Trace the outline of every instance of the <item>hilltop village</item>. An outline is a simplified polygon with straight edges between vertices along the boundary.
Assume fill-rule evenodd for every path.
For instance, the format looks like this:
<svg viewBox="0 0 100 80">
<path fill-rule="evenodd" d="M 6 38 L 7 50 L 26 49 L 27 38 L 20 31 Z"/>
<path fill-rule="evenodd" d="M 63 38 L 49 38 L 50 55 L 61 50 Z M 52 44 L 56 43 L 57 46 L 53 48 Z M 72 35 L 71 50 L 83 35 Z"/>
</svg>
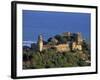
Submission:
<svg viewBox="0 0 100 80">
<path fill-rule="evenodd" d="M 56 51 L 61 52 L 70 51 L 74 50 L 72 51 L 76 50 L 80 50 L 81 52 L 82 48 L 82 44 L 83 40 L 82 36 L 80 32 L 74 33 L 68 32 L 64 32 L 66 33 L 62 33 L 61 35 L 56 35 L 55 37 L 49 38 L 47 43 L 44 42 L 42 35 L 40 35 L 38 36 L 37 47 L 35 44 L 35 47 L 33 43 L 32 45 L 30 46 L 34 49 L 38 48 L 36 49 L 41 52 L 42 51 L 46 49 L 53 48 L 51 49 L 56 49 Z"/>
<path fill-rule="evenodd" d="M 43 38 L 43 35 L 39 35 L 38 38 L 37 43 L 33 43 L 32 42 L 31 47 L 23 46 L 23 69 L 31 69 L 46 68 L 50 68 L 65 67 L 69 67 L 86 66 L 90 66 L 91 64 L 91 59 L 90 46 L 84 39 L 81 33 L 79 32 L 75 33 L 67 32 L 63 32 L 65 33 L 58 34 L 48 38 L 49 39 L 45 41 Z"/>
</svg>

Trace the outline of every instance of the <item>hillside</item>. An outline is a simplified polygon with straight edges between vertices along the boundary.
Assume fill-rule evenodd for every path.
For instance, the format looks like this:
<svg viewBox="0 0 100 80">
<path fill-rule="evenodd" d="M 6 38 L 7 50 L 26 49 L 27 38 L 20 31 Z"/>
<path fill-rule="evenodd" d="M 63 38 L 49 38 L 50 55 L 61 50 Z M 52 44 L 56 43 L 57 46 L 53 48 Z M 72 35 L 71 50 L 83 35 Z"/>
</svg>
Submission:
<svg viewBox="0 0 100 80">
<path fill-rule="evenodd" d="M 91 64 L 91 60 L 90 47 L 85 40 L 82 41 L 80 45 L 82 46 L 82 50 L 74 49 L 75 50 L 71 49 L 70 50 L 71 51 L 57 51 L 57 49 L 53 46 L 61 45 L 61 44 L 65 44 L 69 43 L 68 44 L 76 41 L 77 43 L 77 34 L 74 33 L 70 35 L 71 34 L 64 33 L 62 34 L 58 34 L 54 36 L 49 38 L 47 41 L 43 41 L 43 45 L 46 46 L 51 46 L 53 47 L 50 47 L 43 49 L 41 52 L 37 50 L 38 47 L 35 43 L 33 47 L 27 47 L 23 46 L 23 69 L 31 69 L 46 68 L 50 68 L 65 67 L 70 67 L 85 66 L 90 66 Z M 71 48 L 71 46 L 69 47 Z"/>
</svg>

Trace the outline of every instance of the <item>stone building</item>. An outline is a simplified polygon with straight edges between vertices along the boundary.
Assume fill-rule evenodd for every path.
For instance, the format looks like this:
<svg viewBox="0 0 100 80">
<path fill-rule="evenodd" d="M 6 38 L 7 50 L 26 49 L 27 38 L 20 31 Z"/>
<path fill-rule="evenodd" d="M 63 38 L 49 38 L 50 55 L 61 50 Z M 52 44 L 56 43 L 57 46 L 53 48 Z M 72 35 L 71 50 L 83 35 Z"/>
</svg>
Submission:
<svg viewBox="0 0 100 80">
<path fill-rule="evenodd" d="M 69 37 L 73 34 L 71 32 L 66 32 L 62 33 L 63 36 L 67 36 Z"/>
<path fill-rule="evenodd" d="M 75 43 L 77 42 L 73 42 L 72 44 L 72 48 L 73 52 L 75 50 L 82 50 L 82 45 L 80 44 Z"/>
<path fill-rule="evenodd" d="M 83 40 L 82 37 L 81 33 L 79 32 L 77 32 L 77 40 L 76 40 L 78 44 L 81 44 Z"/>
<path fill-rule="evenodd" d="M 69 41 L 71 42 L 68 41 L 67 43 L 54 45 L 47 45 L 49 44 L 43 45 L 43 39 L 41 34 L 40 36 L 39 34 L 38 39 L 37 46 L 38 44 L 38 49 L 40 52 L 45 49 L 51 48 L 55 48 L 58 52 L 63 52 L 73 50 L 82 50 L 82 40 L 83 42 L 82 36 L 80 32 L 79 33 L 78 31 L 77 36 L 75 41 Z M 69 36 L 69 37 L 73 35 L 71 35 L 72 33 L 71 32 L 67 32 L 62 34 L 65 36 Z M 52 39 L 52 41 L 57 41 L 54 39 Z"/>
<path fill-rule="evenodd" d="M 70 51 L 70 49 L 69 44 L 60 44 L 55 46 L 54 46 L 58 52 L 61 52 Z"/>
<path fill-rule="evenodd" d="M 38 38 L 37 46 L 39 51 L 41 52 L 43 49 L 43 40 L 42 35 L 39 35 Z"/>
</svg>

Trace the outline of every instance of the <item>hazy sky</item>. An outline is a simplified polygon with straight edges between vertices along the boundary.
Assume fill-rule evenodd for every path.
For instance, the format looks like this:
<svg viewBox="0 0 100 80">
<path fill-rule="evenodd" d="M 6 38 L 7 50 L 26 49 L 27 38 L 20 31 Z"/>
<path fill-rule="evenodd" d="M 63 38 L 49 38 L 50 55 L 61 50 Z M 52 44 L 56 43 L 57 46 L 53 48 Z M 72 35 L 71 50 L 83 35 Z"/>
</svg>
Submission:
<svg viewBox="0 0 100 80">
<path fill-rule="evenodd" d="M 23 41 L 35 41 L 36 43 L 37 39 L 37 38 L 39 34 L 43 34 L 43 37 L 45 40 L 49 38 L 50 37 L 51 37 L 56 34 L 59 34 L 65 32 L 80 32 L 82 33 L 84 37 L 89 38 L 90 34 L 90 28 L 91 24 L 90 26 L 91 15 L 88 13 L 77 13 L 63 12 L 59 12 L 43 11 L 35 11 L 27 10 L 23 10 Z"/>
</svg>

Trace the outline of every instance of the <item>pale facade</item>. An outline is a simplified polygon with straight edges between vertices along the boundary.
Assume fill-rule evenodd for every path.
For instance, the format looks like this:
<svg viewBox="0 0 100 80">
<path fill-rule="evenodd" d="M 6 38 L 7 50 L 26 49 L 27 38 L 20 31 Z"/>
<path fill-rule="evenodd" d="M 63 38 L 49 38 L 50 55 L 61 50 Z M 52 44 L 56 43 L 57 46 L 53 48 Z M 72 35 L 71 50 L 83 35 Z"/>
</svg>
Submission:
<svg viewBox="0 0 100 80">
<path fill-rule="evenodd" d="M 43 49 L 43 42 L 42 35 L 39 35 L 38 38 L 38 44 L 37 42 L 38 46 L 38 50 L 41 52 Z"/>
<path fill-rule="evenodd" d="M 77 42 L 73 42 L 72 45 L 72 50 L 82 50 L 82 45 L 80 44 L 75 43 Z"/>
<path fill-rule="evenodd" d="M 70 51 L 70 49 L 69 44 L 60 44 L 56 46 L 55 47 L 58 52 L 60 52 Z"/>
</svg>

